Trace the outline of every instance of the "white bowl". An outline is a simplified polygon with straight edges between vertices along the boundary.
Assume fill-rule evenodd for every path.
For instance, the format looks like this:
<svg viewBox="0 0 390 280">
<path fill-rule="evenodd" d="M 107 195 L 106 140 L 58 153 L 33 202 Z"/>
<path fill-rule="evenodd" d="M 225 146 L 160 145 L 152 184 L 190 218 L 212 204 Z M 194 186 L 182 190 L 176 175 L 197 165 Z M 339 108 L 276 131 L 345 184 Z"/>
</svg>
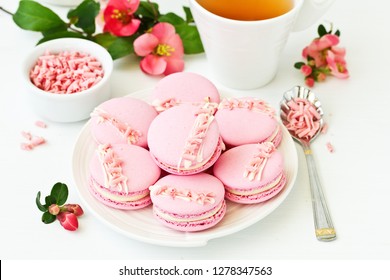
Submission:
<svg viewBox="0 0 390 280">
<path fill-rule="evenodd" d="M 110 84 L 110 79 L 113 68 L 113 61 L 106 49 L 96 43 L 85 39 L 69 38 L 62 38 L 49 41 L 36 46 L 26 58 L 23 67 L 23 82 L 26 86 L 26 94 L 35 112 L 39 115 L 49 120 L 57 122 L 74 122 L 87 119 L 94 108 L 111 97 Z M 36 63 L 39 57 L 43 55 L 45 51 L 49 51 L 53 53 L 57 53 L 63 51 L 78 51 L 89 54 L 98 60 L 102 65 L 104 73 L 103 79 L 88 89 L 80 92 L 69 94 L 59 94 L 47 92 L 36 87 L 30 80 L 29 72 Z"/>
</svg>

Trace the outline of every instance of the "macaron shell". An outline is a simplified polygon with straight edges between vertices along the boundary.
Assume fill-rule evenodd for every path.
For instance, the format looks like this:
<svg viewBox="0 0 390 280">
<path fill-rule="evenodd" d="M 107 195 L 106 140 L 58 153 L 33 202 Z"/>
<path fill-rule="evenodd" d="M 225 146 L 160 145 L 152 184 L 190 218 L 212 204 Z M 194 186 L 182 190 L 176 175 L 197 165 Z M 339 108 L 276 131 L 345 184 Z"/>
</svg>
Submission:
<svg viewBox="0 0 390 280">
<path fill-rule="evenodd" d="M 206 78 L 198 74 L 189 72 L 180 72 L 178 73 L 174 73 L 165 77 L 158 82 L 152 92 L 152 100 L 164 101 L 168 99 L 175 98 L 177 102 L 202 102 L 209 98 L 209 101 L 219 103 L 220 101 L 220 95 L 218 90 L 213 83 Z"/>
<path fill-rule="evenodd" d="M 155 206 L 153 209 L 154 215 L 157 219 L 159 221 L 166 226 L 175 230 L 190 232 L 201 231 L 205 230 L 214 226 L 222 220 L 226 213 L 226 209 L 227 209 L 225 200 L 224 202 L 223 200 L 222 203 L 221 207 L 218 212 L 211 216 L 205 219 L 200 220 L 191 222 L 174 222 L 167 220 L 162 217 L 155 211 Z"/>
<path fill-rule="evenodd" d="M 246 167 L 257 152 L 257 144 L 247 144 L 245 145 L 237 146 L 223 153 L 216 162 L 213 167 L 213 174 L 222 181 L 224 185 L 230 188 L 238 190 L 249 190 L 266 186 L 273 182 L 278 177 L 284 172 L 284 162 L 283 155 L 277 150 L 275 150 L 271 157 L 268 158 L 262 174 L 261 180 L 253 180 L 251 181 L 244 177 L 244 174 Z"/>
<path fill-rule="evenodd" d="M 157 111 L 148 103 L 142 100 L 127 96 L 125 97 L 113 98 L 99 105 L 98 108 L 103 110 L 119 121 L 125 123 L 133 129 L 139 131 L 141 135 L 136 143 L 133 144 L 146 148 L 147 146 L 147 133 L 151 122 L 157 115 Z M 97 143 L 102 144 L 108 143 L 113 144 L 119 143 L 120 144 L 128 144 L 127 138 L 119 132 L 119 130 L 108 121 L 100 122 L 98 116 L 92 116 L 91 121 L 91 132 L 93 137 Z"/>
<path fill-rule="evenodd" d="M 121 164 L 123 175 L 128 178 L 127 183 L 128 181 L 129 192 L 137 192 L 145 190 L 159 179 L 161 172 L 160 168 L 155 164 L 149 152 L 145 149 L 134 145 L 116 144 L 111 146 L 114 152 L 122 162 Z M 104 185 L 104 173 L 97 152 L 96 152 L 91 160 L 90 169 L 90 174 L 100 185 Z"/>
<path fill-rule="evenodd" d="M 175 175 L 168 175 L 158 180 L 153 186 L 168 186 L 175 189 L 178 192 L 183 192 L 190 191 L 199 194 L 213 194 L 214 203 L 205 203 L 203 204 L 199 203 L 161 195 L 156 195 L 155 192 L 151 191 L 151 198 L 154 204 L 164 211 L 178 215 L 198 215 L 214 209 L 220 202 L 224 200 L 225 190 L 221 181 L 215 177 L 206 173 L 200 173 L 198 174 L 185 176 Z"/>
<path fill-rule="evenodd" d="M 171 174 L 178 175 L 192 175 L 200 173 L 207 170 L 208 169 L 213 166 L 213 165 L 218 159 L 225 147 L 225 146 L 220 138 L 220 143 L 211 158 L 203 165 L 197 168 L 193 168 L 188 170 L 186 169 L 177 169 L 177 167 L 173 167 L 166 165 L 162 162 L 152 155 L 153 158 L 158 166 L 163 170 Z"/>
<path fill-rule="evenodd" d="M 235 108 L 233 109 L 219 109 L 215 115 L 215 118 L 218 124 L 221 136 L 225 144 L 231 146 L 237 146 L 246 144 L 263 142 L 272 135 L 273 135 L 278 128 L 279 124 L 275 118 L 268 113 L 251 110 L 244 108 Z M 280 140 L 274 144 L 277 146 L 280 142 Z"/>
<path fill-rule="evenodd" d="M 108 206 L 116 209 L 127 210 L 135 210 L 143 208 L 149 206 L 152 202 L 150 196 L 151 195 L 148 195 L 140 200 L 124 202 L 115 201 L 108 198 L 104 197 L 99 193 L 96 190 L 93 186 L 92 177 L 90 177 L 89 190 L 95 198 L 104 204 Z"/>
<path fill-rule="evenodd" d="M 157 161 L 166 166 L 176 168 L 180 161 L 184 151 L 185 145 L 191 134 L 196 118 L 196 113 L 200 107 L 189 104 L 181 104 L 181 105 L 173 107 L 159 114 L 153 121 L 150 126 L 148 134 L 148 142 L 150 151 Z M 206 164 L 209 159 L 214 155 L 220 144 L 220 137 L 217 123 L 216 123 L 214 119 L 208 128 L 207 133 L 202 142 L 203 148 L 203 158 L 204 162 L 201 162 L 198 167 L 194 167 L 190 169 L 195 169 Z"/>
<path fill-rule="evenodd" d="M 282 190 L 286 183 L 286 178 L 284 174 L 283 174 L 281 179 L 278 184 L 274 187 L 266 191 L 257 194 L 251 195 L 237 195 L 228 191 L 226 191 L 225 196 L 228 200 L 238 203 L 245 204 L 251 204 L 263 202 L 268 200 L 275 196 Z"/>
</svg>

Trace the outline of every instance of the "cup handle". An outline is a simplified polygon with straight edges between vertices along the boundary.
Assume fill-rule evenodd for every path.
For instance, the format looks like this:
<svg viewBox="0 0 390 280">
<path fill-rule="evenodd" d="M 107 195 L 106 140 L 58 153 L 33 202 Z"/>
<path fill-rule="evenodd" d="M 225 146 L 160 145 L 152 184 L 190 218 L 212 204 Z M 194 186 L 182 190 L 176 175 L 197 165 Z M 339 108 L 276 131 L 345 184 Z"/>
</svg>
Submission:
<svg viewBox="0 0 390 280">
<path fill-rule="evenodd" d="M 336 0 L 304 0 L 301 8 L 297 16 L 293 29 L 294 32 L 303 30 L 307 28 L 316 22 L 321 16 L 325 14 L 325 13 L 333 3 Z"/>
</svg>

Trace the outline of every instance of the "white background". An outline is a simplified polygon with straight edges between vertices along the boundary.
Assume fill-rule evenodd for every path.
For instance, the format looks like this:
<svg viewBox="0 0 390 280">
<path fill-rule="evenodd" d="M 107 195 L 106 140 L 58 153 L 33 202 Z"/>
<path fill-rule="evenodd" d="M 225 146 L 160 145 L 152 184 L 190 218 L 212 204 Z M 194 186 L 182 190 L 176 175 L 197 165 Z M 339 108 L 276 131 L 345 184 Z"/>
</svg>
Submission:
<svg viewBox="0 0 390 280">
<path fill-rule="evenodd" d="M 258 259 L 285 260 L 290 259 L 313 260 L 341 259 L 345 260 L 390 259 L 390 185 L 388 181 L 389 167 L 390 92 L 389 87 L 390 61 L 389 2 L 379 0 L 365 1 L 340 0 L 335 2 L 323 18 L 307 30 L 291 35 L 281 58 L 279 72 L 273 81 L 263 88 L 251 91 L 229 91 L 238 96 L 250 95 L 262 98 L 277 107 L 283 92 L 298 84 L 303 84 L 303 77 L 292 65 L 301 59 L 301 50 L 315 37 L 318 23 L 333 23 L 336 28 L 341 30 L 341 46 L 347 49 L 347 61 L 351 76 L 348 80 L 328 79 L 325 83 L 317 84 L 313 89 L 321 99 L 329 129 L 327 134 L 321 136 L 313 146 L 325 192 L 338 236 L 336 241 L 328 243 L 318 242 L 314 235 L 308 176 L 303 154 L 298 144 L 299 170 L 295 186 L 283 204 L 267 217 L 250 227 L 237 233 L 210 241 L 206 246 L 197 248 L 173 248 L 148 244 L 134 240 L 114 231 L 101 222 L 84 207 L 86 213 L 80 220 L 80 229 L 76 232 L 64 231 L 57 222 L 46 226 L 40 221 L 41 213 L 35 206 L 35 197 L 38 191 L 48 195 L 53 184 L 59 181 L 66 183 L 70 191 L 68 202 L 82 203 L 74 187 L 71 161 L 74 144 L 85 122 L 62 124 L 48 122 L 48 129 L 42 130 L 33 125 L 38 118 L 24 98 L 24 89 L 20 81 L 21 64 L 24 57 L 40 38 L 40 34 L 22 30 L 16 26 L 9 15 L 0 12 L 0 146 L 2 150 L 0 158 L 1 181 L 0 188 L 0 259 L 89 259 L 93 260 L 112 259 L 181 259 Z M 155 85 L 161 77 L 151 77 L 140 72 L 137 58 L 130 56 L 115 62 L 112 84 L 113 96 L 123 96 Z M 20 143 L 24 140 L 19 133 L 25 129 L 45 137 L 49 143 L 29 152 L 20 150 Z M 205 54 L 185 56 L 186 70 L 209 76 Z M 188 1 L 159 0 L 161 11 L 182 13 L 181 6 Z M 0 5 L 11 11 L 16 11 L 17 1 L 0 0 Z M 325 148 L 328 141 L 334 145 L 335 152 L 331 153 Z M 65 14 L 68 9 L 50 6 L 61 14 Z"/>
</svg>

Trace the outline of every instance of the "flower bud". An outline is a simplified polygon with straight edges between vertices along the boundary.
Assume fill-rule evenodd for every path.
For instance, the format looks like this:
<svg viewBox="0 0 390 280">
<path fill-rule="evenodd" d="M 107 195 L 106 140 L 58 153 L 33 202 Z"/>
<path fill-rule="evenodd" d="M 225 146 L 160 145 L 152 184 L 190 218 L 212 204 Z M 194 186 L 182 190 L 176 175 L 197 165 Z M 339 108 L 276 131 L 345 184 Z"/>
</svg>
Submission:
<svg viewBox="0 0 390 280">
<path fill-rule="evenodd" d="M 301 70 L 301 71 L 305 76 L 309 76 L 312 72 L 312 67 L 311 67 L 308 65 L 303 65 L 300 70 Z"/>
<path fill-rule="evenodd" d="M 57 216 L 58 219 L 61 225 L 67 230 L 71 231 L 75 231 L 78 227 L 78 221 L 77 217 L 74 213 L 68 212 L 60 212 Z"/>
<path fill-rule="evenodd" d="M 60 212 L 60 208 L 57 204 L 53 204 L 49 206 L 48 210 L 50 214 L 54 215 L 58 215 Z"/>
<path fill-rule="evenodd" d="M 80 205 L 76 204 L 67 204 L 62 207 L 64 211 L 66 211 L 74 214 L 78 217 L 84 214 L 83 210 Z"/>
<path fill-rule="evenodd" d="M 319 82 L 321 82 L 325 80 L 326 78 L 326 74 L 325 74 L 321 72 L 320 71 L 317 75 L 316 80 Z"/>
<path fill-rule="evenodd" d="M 313 87 L 315 82 L 313 78 L 309 77 L 308 76 L 305 80 L 305 84 L 310 87 Z"/>
</svg>

